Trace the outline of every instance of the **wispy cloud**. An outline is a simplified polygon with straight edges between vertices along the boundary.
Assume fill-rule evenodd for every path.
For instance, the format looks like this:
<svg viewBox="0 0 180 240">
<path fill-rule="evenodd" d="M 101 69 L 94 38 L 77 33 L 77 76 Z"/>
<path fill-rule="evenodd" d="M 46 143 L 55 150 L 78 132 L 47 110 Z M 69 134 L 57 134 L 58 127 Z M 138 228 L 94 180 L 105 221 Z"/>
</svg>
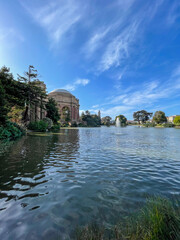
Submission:
<svg viewBox="0 0 180 240">
<path fill-rule="evenodd" d="M 69 31 L 70 31 L 75 24 L 81 19 L 83 11 L 82 10 L 83 6 L 80 7 L 79 2 L 74 0 L 59 0 L 55 1 L 49 1 L 48 4 L 43 4 L 39 6 L 33 6 L 35 5 L 35 1 L 27 1 L 25 4 L 25 1 L 20 1 L 21 3 L 26 9 L 37 23 L 44 28 L 52 42 L 52 44 L 58 44 L 63 36 Z"/>
<path fill-rule="evenodd" d="M 72 83 L 73 84 L 68 84 L 61 88 L 71 91 L 73 91 L 77 89 L 77 87 L 82 86 L 87 86 L 85 85 L 89 84 L 90 80 L 88 79 L 81 79 L 79 78 Z"/>
<path fill-rule="evenodd" d="M 114 117 L 118 114 L 124 114 L 130 118 L 132 118 L 132 113 L 142 108 L 147 109 L 151 111 L 154 109 L 159 110 L 164 109 L 164 104 L 161 109 L 161 103 L 159 106 L 159 100 L 175 99 L 180 96 L 179 89 L 180 91 L 180 65 L 178 65 L 172 72 L 168 78 L 164 79 L 162 85 L 162 78 L 160 82 L 160 80 L 147 81 L 141 85 L 135 85 L 131 88 L 125 88 L 120 90 L 121 93 L 111 97 L 102 104 L 97 107 L 93 108 L 94 111 L 101 110 L 102 115 L 110 115 Z"/>
<path fill-rule="evenodd" d="M 169 10 L 169 13 L 167 19 L 167 24 L 170 26 L 175 23 L 178 18 L 180 18 L 180 11 L 179 13 L 180 7 L 180 3 L 179 1 L 175 1 L 171 6 Z"/>
<path fill-rule="evenodd" d="M 12 28 L 7 29 L 9 28 L 4 29 L 6 28 L 2 29 L 1 27 L 0 32 L 0 41 L 5 41 L 3 42 L 9 41 L 13 41 L 13 42 L 17 41 L 20 42 L 24 42 L 25 40 L 25 38 L 21 35 L 23 34 L 18 33 L 20 32 Z"/>
<path fill-rule="evenodd" d="M 103 55 L 99 66 L 99 70 L 102 71 L 103 71 L 107 70 L 113 66 L 119 66 L 125 58 L 126 59 L 129 55 L 129 48 L 130 44 L 134 41 L 136 32 L 137 32 L 138 26 L 139 24 L 137 23 L 133 23 L 133 24 L 123 30 L 113 41 L 109 43 L 104 54 Z"/>
<path fill-rule="evenodd" d="M 90 58 L 94 53 L 96 50 L 97 49 L 102 45 L 103 45 L 103 41 L 106 36 L 110 30 L 110 28 L 105 28 L 107 29 L 98 30 L 88 41 L 83 48 L 83 52 L 84 52 L 87 58 Z"/>
</svg>

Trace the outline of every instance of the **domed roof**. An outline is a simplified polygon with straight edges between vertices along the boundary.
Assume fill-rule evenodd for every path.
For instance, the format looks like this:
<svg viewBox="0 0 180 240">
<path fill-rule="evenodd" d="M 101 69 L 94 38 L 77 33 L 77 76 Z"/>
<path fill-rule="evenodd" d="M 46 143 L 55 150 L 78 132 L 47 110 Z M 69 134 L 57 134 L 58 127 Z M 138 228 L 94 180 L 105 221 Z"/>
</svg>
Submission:
<svg viewBox="0 0 180 240">
<path fill-rule="evenodd" d="M 56 89 L 50 92 L 51 93 L 65 93 L 72 94 L 70 92 L 64 89 Z"/>
</svg>

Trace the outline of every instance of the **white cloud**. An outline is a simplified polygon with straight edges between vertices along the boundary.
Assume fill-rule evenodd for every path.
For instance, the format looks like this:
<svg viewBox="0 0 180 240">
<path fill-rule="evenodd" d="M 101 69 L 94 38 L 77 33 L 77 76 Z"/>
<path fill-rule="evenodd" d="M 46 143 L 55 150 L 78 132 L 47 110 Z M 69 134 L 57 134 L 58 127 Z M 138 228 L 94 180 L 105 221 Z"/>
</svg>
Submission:
<svg viewBox="0 0 180 240">
<path fill-rule="evenodd" d="M 171 6 L 168 12 L 169 13 L 167 18 L 167 22 L 168 26 L 169 26 L 173 25 L 180 16 L 179 10 L 180 6 L 180 5 L 179 1 L 177 1 L 172 4 L 171 5 Z"/>
<path fill-rule="evenodd" d="M 80 7 L 79 2 L 74 0 L 62 0 L 52 1 L 47 4 L 41 5 L 42 6 L 37 6 L 35 1 L 27 1 L 27 2 L 20 0 L 21 3 L 27 10 L 35 21 L 41 26 L 42 26 L 47 33 L 48 33 L 48 37 L 51 39 L 53 44 L 55 44 L 59 43 L 63 36 L 81 19 L 83 11 L 82 10 L 83 6 Z"/>
<path fill-rule="evenodd" d="M 83 51 L 88 59 L 89 58 L 90 58 L 98 48 L 102 45 L 103 45 L 103 43 L 104 39 L 110 30 L 110 28 L 106 28 L 104 29 L 98 30 L 88 41 L 85 45 L 83 49 Z"/>
<path fill-rule="evenodd" d="M 24 42 L 25 40 L 23 36 L 21 35 L 23 34 L 18 33 L 20 32 L 12 28 L 7 28 L 5 29 L 0 29 L 0 41 L 2 41 L 6 43 L 6 41 L 13 42 L 17 41 L 20 42 Z"/>
<path fill-rule="evenodd" d="M 114 40 L 109 43 L 103 55 L 99 65 L 99 71 L 103 72 L 104 71 L 114 66 L 116 67 L 122 64 L 123 60 L 127 59 L 129 55 L 129 50 L 130 44 L 132 44 L 135 39 L 135 35 L 138 29 L 139 23 L 135 23 L 135 22 L 131 25 L 130 25 L 123 30 Z"/>
<path fill-rule="evenodd" d="M 157 80 L 150 81 L 145 83 L 141 85 L 137 85 L 132 88 L 122 89 L 120 91 L 121 93 L 109 98 L 102 104 L 97 107 L 99 108 L 94 108 L 94 111 L 100 109 L 103 116 L 108 115 L 114 117 L 117 115 L 122 114 L 126 116 L 131 120 L 133 112 L 138 110 L 145 109 L 149 111 L 153 111 L 166 108 L 164 107 L 164 103 L 162 107 L 157 104 L 160 99 L 166 100 L 171 98 L 172 99 L 180 96 L 179 89 L 180 91 L 180 64 L 172 72 L 169 78 L 163 81 L 163 83 Z"/>
<path fill-rule="evenodd" d="M 72 91 L 76 90 L 78 86 L 85 86 L 91 81 L 88 79 L 81 79 L 79 78 L 71 84 L 68 84 L 61 88 L 71 91 Z"/>
</svg>

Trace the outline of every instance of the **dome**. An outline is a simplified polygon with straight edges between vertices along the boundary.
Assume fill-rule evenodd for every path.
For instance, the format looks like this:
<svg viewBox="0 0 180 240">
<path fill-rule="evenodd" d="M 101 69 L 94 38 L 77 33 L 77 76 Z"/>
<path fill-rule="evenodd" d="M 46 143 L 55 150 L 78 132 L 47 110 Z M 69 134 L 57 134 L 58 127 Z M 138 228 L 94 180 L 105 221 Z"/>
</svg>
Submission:
<svg viewBox="0 0 180 240">
<path fill-rule="evenodd" d="M 70 92 L 64 89 L 56 89 L 50 92 L 51 93 L 65 93 L 72 94 Z"/>
</svg>

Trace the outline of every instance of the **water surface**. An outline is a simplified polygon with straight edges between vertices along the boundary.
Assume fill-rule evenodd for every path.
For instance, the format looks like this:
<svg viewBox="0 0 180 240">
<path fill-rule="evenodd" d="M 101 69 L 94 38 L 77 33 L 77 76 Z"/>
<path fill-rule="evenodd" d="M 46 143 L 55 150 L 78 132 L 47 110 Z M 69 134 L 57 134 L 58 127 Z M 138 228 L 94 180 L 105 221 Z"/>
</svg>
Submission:
<svg viewBox="0 0 180 240">
<path fill-rule="evenodd" d="M 95 220 L 102 223 L 108 227 L 119 219 L 135 211 L 144 204 L 147 196 L 160 195 L 170 198 L 180 198 L 180 129 L 142 128 L 132 126 L 124 128 L 107 127 L 95 128 L 63 129 L 57 134 L 36 134 L 24 137 L 15 142 L 8 145 L 0 144 L 0 239 L 14 240 L 19 239 L 72 239 L 74 230 L 77 225 L 83 225 Z"/>
</svg>

